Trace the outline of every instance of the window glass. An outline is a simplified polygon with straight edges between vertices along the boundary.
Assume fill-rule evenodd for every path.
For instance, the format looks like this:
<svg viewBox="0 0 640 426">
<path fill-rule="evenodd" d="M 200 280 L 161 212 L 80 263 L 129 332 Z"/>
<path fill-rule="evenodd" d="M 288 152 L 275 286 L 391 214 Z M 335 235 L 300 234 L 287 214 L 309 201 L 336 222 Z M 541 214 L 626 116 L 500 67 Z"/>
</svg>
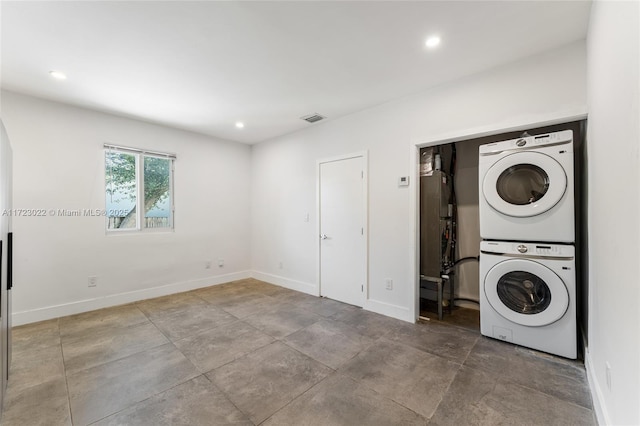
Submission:
<svg viewBox="0 0 640 426">
<path fill-rule="evenodd" d="M 122 152 L 108 150 L 105 157 L 106 185 L 106 199 L 107 229 L 137 229 L 137 188 L 136 155 Z"/>
<path fill-rule="evenodd" d="M 156 228 L 173 229 L 173 204 L 172 199 L 173 163 L 175 157 L 169 155 L 165 157 L 160 154 L 148 154 L 144 152 L 125 148 L 112 148 L 106 145 L 105 160 L 106 204 L 107 230 L 111 231 L 126 230 L 140 230 Z"/>
<path fill-rule="evenodd" d="M 145 203 L 144 214 L 145 228 L 167 228 L 171 226 L 170 219 L 171 208 L 170 189 L 170 183 L 171 159 L 144 156 L 144 197 Z"/>
</svg>

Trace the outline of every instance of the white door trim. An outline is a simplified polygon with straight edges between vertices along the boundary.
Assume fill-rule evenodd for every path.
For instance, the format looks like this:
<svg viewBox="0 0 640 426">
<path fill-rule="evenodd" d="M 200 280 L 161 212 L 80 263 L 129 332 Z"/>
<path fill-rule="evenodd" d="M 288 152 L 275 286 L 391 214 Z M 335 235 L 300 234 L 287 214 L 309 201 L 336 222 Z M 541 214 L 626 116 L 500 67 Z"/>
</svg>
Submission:
<svg viewBox="0 0 640 426">
<path fill-rule="evenodd" d="M 415 322 L 420 314 L 419 304 L 420 300 L 419 293 L 420 289 L 419 270 L 420 243 L 418 230 L 420 224 L 419 205 L 419 157 L 419 152 L 421 148 L 443 144 L 456 142 L 513 131 L 524 130 L 534 127 L 541 127 L 586 119 L 587 115 L 586 108 L 581 108 L 550 114 L 544 114 L 524 120 L 520 119 L 487 126 L 461 130 L 426 138 L 414 139 L 410 141 L 410 156 L 409 173 L 413 176 L 410 180 L 411 190 L 409 200 L 409 216 L 410 226 L 409 245 L 412 249 L 413 255 L 409 258 L 410 271 L 413 271 L 414 289 L 410 295 L 410 310 L 414 311 L 411 316 Z"/>
<path fill-rule="evenodd" d="M 324 158 L 317 160 L 316 165 L 316 231 L 315 235 L 316 239 L 316 279 L 318 296 L 322 295 L 321 288 L 321 260 L 320 223 L 321 219 L 320 214 L 320 170 L 321 164 L 326 163 L 360 157 L 364 158 L 363 159 L 363 218 L 365 253 L 365 277 L 363 297 L 363 308 L 369 299 L 369 254 L 368 231 L 368 197 L 369 193 L 368 178 L 368 171 L 369 163 L 367 150 L 359 152 Z"/>
</svg>

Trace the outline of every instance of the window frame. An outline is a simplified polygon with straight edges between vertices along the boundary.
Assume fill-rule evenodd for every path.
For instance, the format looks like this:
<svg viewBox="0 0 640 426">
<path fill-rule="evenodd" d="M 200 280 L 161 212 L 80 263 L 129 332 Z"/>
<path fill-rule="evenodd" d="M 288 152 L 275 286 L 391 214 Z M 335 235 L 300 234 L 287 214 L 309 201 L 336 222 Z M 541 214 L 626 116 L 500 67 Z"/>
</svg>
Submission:
<svg viewBox="0 0 640 426">
<path fill-rule="evenodd" d="M 106 192 L 107 188 L 106 175 L 107 170 L 106 161 L 106 157 L 109 152 L 119 152 L 127 154 L 134 155 L 135 162 L 136 204 L 136 227 L 128 228 L 123 229 L 119 228 L 109 229 L 109 217 L 105 216 L 105 231 L 107 235 L 175 232 L 175 197 L 174 193 L 175 163 L 177 156 L 174 154 L 109 144 L 105 143 L 103 153 L 104 167 L 105 213 L 106 211 Z M 152 228 L 144 226 L 145 221 L 144 200 L 145 189 L 144 186 L 144 157 L 166 159 L 170 161 L 169 174 L 169 226 Z"/>
</svg>

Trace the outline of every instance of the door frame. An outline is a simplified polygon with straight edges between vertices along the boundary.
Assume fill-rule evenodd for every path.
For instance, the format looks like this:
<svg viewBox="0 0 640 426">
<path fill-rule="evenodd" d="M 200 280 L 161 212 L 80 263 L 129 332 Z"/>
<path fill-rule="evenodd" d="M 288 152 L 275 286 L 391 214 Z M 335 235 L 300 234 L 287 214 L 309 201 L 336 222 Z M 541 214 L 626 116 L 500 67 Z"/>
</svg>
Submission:
<svg viewBox="0 0 640 426">
<path fill-rule="evenodd" d="M 420 317 L 420 240 L 419 236 L 420 218 L 419 210 L 420 206 L 420 149 L 426 147 L 457 142 L 514 131 L 525 130 L 535 127 L 544 127 L 562 123 L 587 119 L 587 112 L 585 108 L 576 108 L 578 109 L 553 114 L 514 120 L 505 122 L 498 125 L 492 125 L 462 130 L 430 137 L 411 139 L 409 146 L 409 173 L 413 182 L 409 199 L 409 216 L 410 226 L 409 245 L 412 249 L 412 255 L 409 260 L 409 267 L 413 277 L 414 284 L 413 289 L 410 293 L 410 299 L 409 308 L 411 321 L 416 322 Z"/>
<path fill-rule="evenodd" d="M 320 175 L 321 164 L 327 163 L 355 158 L 362 157 L 363 161 L 363 219 L 365 254 L 365 261 L 363 301 L 363 308 L 365 308 L 369 299 L 369 245 L 368 230 L 369 198 L 368 171 L 369 165 L 368 150 L 348 154 L 318 159 L 316 162 L 316 230 L 315 234 L 316 242 L 316 272 L 317 294 L 320 297 L 322 292 L 321 285 L 321 242 L 320 237 L 321 217 L 320 210 L 321 206 L 320 191 L 321 188 Z"/>
</svg>

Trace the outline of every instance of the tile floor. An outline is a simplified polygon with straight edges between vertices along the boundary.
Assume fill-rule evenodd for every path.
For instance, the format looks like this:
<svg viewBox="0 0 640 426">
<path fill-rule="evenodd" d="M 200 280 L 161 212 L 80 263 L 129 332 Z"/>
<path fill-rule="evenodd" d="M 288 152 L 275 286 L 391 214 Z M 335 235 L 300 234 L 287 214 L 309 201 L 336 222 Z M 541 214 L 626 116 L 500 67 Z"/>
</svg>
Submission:
<svg viewBox="0 0 640 426">
<path fill-rule="evenodd" d="M 469 321 L 409 324 L 327 299 L 317 298 L 250 279 L 198 290 L 14 328 L 13 363 L 1 425 L 296 425 L 549 425 L 595 425 L 584 369 L 581 364 L 481 337 L 472 314 Z"/>
</svg>

